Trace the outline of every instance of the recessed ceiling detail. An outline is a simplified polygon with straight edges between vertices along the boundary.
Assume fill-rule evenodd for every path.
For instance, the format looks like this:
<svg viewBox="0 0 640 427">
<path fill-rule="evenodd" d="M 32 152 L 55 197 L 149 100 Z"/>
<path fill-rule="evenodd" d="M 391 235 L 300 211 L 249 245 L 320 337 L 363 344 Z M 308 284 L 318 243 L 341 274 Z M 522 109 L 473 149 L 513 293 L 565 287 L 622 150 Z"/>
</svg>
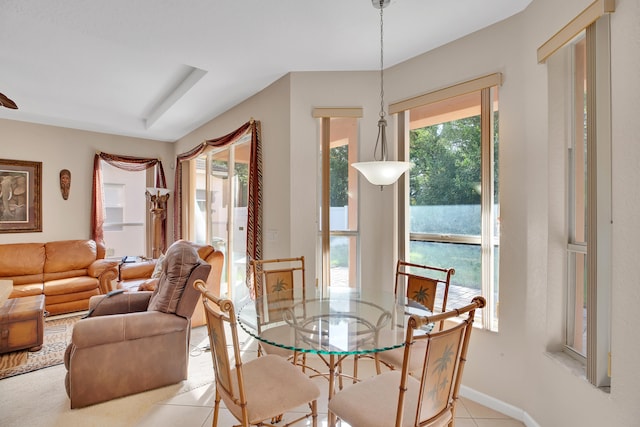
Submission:
<svg viewBox="0 0 640 427">
<path fill-rule="evenodd" d="M 0 108 L 1 118 L 165 141 L 175 141 L 265 88 L 291 71 L 376 71 L 379 65 L 377 45 L 379 10 L 371 6 L 372 0 L 327 0 L 319 1 L 281 0 L 268 2 L 251 0 L 178 2 L 174 0 L 113 0 L 101 2 L 56 2 L 48 0 L 2 0 L 0 19 L 0 91 L 16 101 L 20 109 Z M 391 6 L 385 9 L 385 64 L 387 68 L 517 14 L 529 5 L 532 0 L 391 0 Z"/>
<path fill-rule="evenodd" d="M 144 120 L 146 129 L 148 129 L 168 110 L 204 76 L 208 71 L 193 67 L 188 67 L 188 71 L 184 77 L 168 92 L 157 105 L 155 105 Z"/>
</svg>

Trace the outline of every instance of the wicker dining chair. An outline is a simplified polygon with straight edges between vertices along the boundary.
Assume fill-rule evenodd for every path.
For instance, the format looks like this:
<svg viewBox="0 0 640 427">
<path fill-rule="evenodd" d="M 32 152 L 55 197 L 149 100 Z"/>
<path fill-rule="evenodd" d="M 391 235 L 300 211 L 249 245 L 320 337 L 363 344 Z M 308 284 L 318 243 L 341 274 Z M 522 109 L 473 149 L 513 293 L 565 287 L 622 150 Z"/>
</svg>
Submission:
<svg viewBox="0 0 640 427">
<path fill-rule="evenodd" d="M 266 355 L 243 363 L 238 336 L 235 310 L 231 300 L 218 298 L 206 289 L 203 283 L 196 283 L 195 287 L 201 292 L 207 324 L 214 370 L 216 391 L 212 426 L 216 427 L 218 423 L 220 400 L 223 400 L 227 408 L 240 423 L 242 427 L 255 426 L 275 426 L 267 420 L 281 420 L 283 415 L 308 403 L 310 411 L 284 424 L 278 422 L 277 427 L 286 427 L 311 416 L 313 426 L 317 427 L 317 400 L 320 395 L 320 391 L 316 384 L 298 368 L 280 356 Z M 233 352 L 229 351 L 228 344 L 232 346 Z"/>
<path fill-rule="evenodd" d="M 278 338 L 278 334 L 290 334 L 290 327 L 278 324 L 284 321 L 281 314 L 282 305 L 293 304 L 294 296 L 301 295 L 304 301 L 306 295 L 305 272 L 305 261 L 303 256 L 299 257 L 258 260 L 250 261 L 253 276 L 256 299 L 256 309 L 258 316 L 258 331 L 260 335 L 273 342 L 283 342 Z M 258 349 L 259 355 L 268 354 L 275 354 L 286 358 L 297 364 L 298 354 L 291 350 L 260 342 Z M 302 354 L 302 363 L 303 371 L 306 361 L 306 355 Z M 273 309 L 276 304 L 279 309 Z"/>
<path fill-rule="evenodd" d="M 454 427 L 455 411 L 476 308 L 485 307 L 484 297 L 474 297 L 471 303 L 463 307 L 426 317 L 411 315 L 409 319 L 403 352 L 402 370 L 388 371 L 352 385 L 336 393 L 329 402 L 328 409 L 339 418 L 353 427 L 392 427 L 445 426 Z M 419 342 L 424 342 L 422 358 L 424 362 L 420 369 L 412 375 L 408 375 L 411 359 L 415 354 L 412 347 Z M 424 334 L 419 330 L 421 326 L 461 316 L 466 313 L 459 321 L 447 323 L 443 329 Z"/>
<path fill-rule="evenodd" d="M 443 268 L 425 265 L 398 260 L 396 269 L 394 293 L 403 292 L 407 300 L 407 305 L 411 306 L 416 302 L 418 307 L 425 307 L 433 314 L 444 312 L 446 308 L 451 279 L 455 272 L 454 268 Z M 354 356 L 354 376 L 357 377 L 358 367 L 358 359 L 365 357 L 374 357 L 377 375 L 381 373 L 381 365 L 383 364 L 391 369 L 399 369 L 403 360 L 403 348 L 399 348 L 376 353 L 372 356 Z M 420 365 L 420 359 L 413 357 L 414 365 Z M 442 329 L 444 322 L 439 322 L 438 328 Z M 436 301 L 441 299 L 441 303 L 436 307 Z M 415 350 L 421 352 L 423 348 Z M 441 294 L 437 295 L 440 288 Z"/>
</svg>

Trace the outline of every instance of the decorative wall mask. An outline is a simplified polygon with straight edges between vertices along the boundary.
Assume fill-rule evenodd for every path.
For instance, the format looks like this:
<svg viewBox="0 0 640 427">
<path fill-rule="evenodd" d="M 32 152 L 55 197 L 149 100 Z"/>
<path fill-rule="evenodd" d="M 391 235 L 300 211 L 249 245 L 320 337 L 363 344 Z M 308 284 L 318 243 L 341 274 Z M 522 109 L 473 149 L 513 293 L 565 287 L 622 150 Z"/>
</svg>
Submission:
<svg viewBox="0 0 640 427">
<path fill-rule="evenodd" d="M 66 200 L 68 199 L 70 189 L 71 181 L 71 172 L 67 169 L 62 169 L 60 172 L 60 187 L 63 199 Z"/>
</svg>

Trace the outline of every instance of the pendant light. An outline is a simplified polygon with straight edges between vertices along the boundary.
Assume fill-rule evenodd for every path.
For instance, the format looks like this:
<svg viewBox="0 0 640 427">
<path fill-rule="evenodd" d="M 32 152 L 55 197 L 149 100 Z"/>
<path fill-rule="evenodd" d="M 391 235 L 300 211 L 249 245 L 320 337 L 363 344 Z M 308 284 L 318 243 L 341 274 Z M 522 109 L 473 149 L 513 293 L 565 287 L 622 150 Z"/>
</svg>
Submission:
<svg viewBox="0 0 640 427">
<path fill-rule="evenodd" d="M 374 151 L 374 161 L 353 163 L 352 166 L 358 170 L 370 183 L 380 186 L 382 191 L 383 186 L 395 183 L 403 173 L 407 171 L 413 165 L 409 162 L 393 161 L 387 161 L 387 149 L 386 130 L 387 122 L 385 118 L 384 101 L 384 52 L 383 37 L 384 33 L 383 28 L 383 10 L 390 2 L 390 0 L 372 0 L 372 3 L 375 8 L 380 9 L 380 110 L 378 124 L 378 134 Z M 380 155 L 378 158 L 378 147 L 380 147 Z"/>
</svg>

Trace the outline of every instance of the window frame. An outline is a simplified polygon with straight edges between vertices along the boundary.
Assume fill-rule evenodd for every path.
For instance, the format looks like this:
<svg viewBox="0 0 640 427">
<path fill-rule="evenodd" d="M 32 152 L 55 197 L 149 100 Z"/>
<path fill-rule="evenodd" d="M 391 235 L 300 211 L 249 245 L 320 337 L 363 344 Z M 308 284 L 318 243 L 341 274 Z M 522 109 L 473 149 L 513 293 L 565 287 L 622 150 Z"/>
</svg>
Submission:
<svg viewBox="0 0 640 427">
<path fill-rule="evenodd" d="M 246 134 L 225 145 L 219 146 L 210 146 L 197 156 L 190 160 L 186 161 L 188 171 L 190 176 L 188 221 L 187 238 L 195 243 L 210 245 L 225 253 L 225 260 L 220 292 L 236 301 L 246 296 L 244 292 L 246 287 L 237 288 L 236 273 L 232 270 L 239 267 L 237 262 L 229 262 L 230 253 L 235 253 L 234 249 L 237 244 L 234 231 L 241 225 L 245 230 L 245 243 L 247 223 L 238 224 L 235 213 L 238 186 L 236 178 L 236 150 L 243 145 L 249 146 L 251 142 L 251 134 Z M 212 210 L 212 158 L 226 152 L 228 166 L 226 190 L 230 198 L 224 210 L 227 219 L 225 241 L 223 247 L 217 242 L 212 240 L 211 223 L 211 218 L 215 216 Z M 196 205 L 203 200 L 198 198 L 197 190 L 204 190 L 204 227 L 204 242 L 200 242 L 196 237 L 196 221 L 194 217 L 196 210 Z M 197 174 L 204 170 L 203 174 L 204 188 L 197 188 Z M 198 169 L 198 162 L 204 163 L 204 169 Z"/>
<path fill-rule="evenodd" d="M 565 150 L 565 243 L 564 250 L 566 274 L 564 281 L 564 304 L 562 328 L 562 346 L 563 352 L 584 363 L 586 379 L 592 384 L 605 389 L 609 387 L 611 370 L 610 361 L 611 289 L 612 205 L 611 124 L 610 13 L 615 11 L 615 0 L 596 0 L 538 49 L 538 61 L 543 64 L 558 51 L 560 64 L 564 61 L 568 51 L 575 39 L 584 31 L 586 39 L 586 148 L 587 152 L 586 193 L 587 204 L 586 223 L 586 246 L 572 241 L 570 229 L 574 212 L 570 207 L 573 178 L 571 174 L 569 150 Z M 568 343 L 568 329 L 570 325 L 570 308 L 574 306 L 569 300 L 574 297 L 572 278 L 576 278 L 575 263 L 571 263 L 573 254 L 586 254 L 586 357 L 579 354 Z M 550 120 L 563 104 L 567 123 L 560 124 L 567 131 L 552 129 L 550 151 L 558 140 L 556 134 L 575 137 L 576 129 L 574 102 L 562 102 L 561 92 L 549 90 L 554 98 L 549 107 Z M 574 88 L 574 69 L 571 63 L 568 74 L 561 75 L 548 71 L 550 85 L 561 79 L 565 80 L 564 85 Z M 566 98 L 574 99 L 576 92 L 567 90 Z M 570 149 L 573 141 L 564 143 Z"/>
<path fill-rule="evenodd" d="M 494 236 L 493 219 L 496 214 L 493 197 L 494 173 L 494 156 L 492 95 L 491 91 L 502 84 L 502 76 L 499 72 L 391 104 L 389 109 L 390 113 L 396 115 L 399 160 L 409 160 L 410 109 L 436 103 L 470 93 L 479 92 L 480 96 L 481 122 L 481 231 L 480 236 L 450 235 L 412 232 L 409 228 L 409 180 L 404 176 L 399 180 L 398 191 L 399 198 L 398 209 L 398 258 L 407 260 L 410 241 L 470 244 L 481 246 L 481 294 L 486 298 L 487 307 L 479 311 L 482 315 L 482 320 L 474 325 L 493 331 L 498 331 L 497 304 L 494 289 L 498 286 L 495 268 L 495 252 L 493 248 L 500 246 L 499 237 Z"/>
<path fill-rule="evenodd" d="M 345 230 L 332 230 L 330 224 L 330 156 L 325 154 L 330 152 L 331 136 L 331 119 L 351 118 L 356 120 L 357 132 L 355 144 L 349 146 L 349 158 L 355 157 L 355 162 L 359 156 L 359 121 L 362 117 L 364 111 L 359 107 L 350 107 L 346 108 L 314 108 L 312 115 L 315 119 L 319 119 L 320 133 L 319 155 L 321 176 L 319 183 L 319 215 L 318 246 L 319 282 L 323 295 L 327 292 L 331 279 L 331 237 L 346 237 L 355 240 L 355 254 L 349 256 L 350 260 L 354 261 L 355 265 L 350 266 L 350 273 L 349 287 L 360 287 L 360 272 L 361 266 L 360 255 L 359 194 L 359 174 L 349 166 L 349 192 L 355 203 L 355 212 L 350 212 L 350 217 L 354 216 L 356 220 L 356 225 L 353 229 Z"/>
</svg>

